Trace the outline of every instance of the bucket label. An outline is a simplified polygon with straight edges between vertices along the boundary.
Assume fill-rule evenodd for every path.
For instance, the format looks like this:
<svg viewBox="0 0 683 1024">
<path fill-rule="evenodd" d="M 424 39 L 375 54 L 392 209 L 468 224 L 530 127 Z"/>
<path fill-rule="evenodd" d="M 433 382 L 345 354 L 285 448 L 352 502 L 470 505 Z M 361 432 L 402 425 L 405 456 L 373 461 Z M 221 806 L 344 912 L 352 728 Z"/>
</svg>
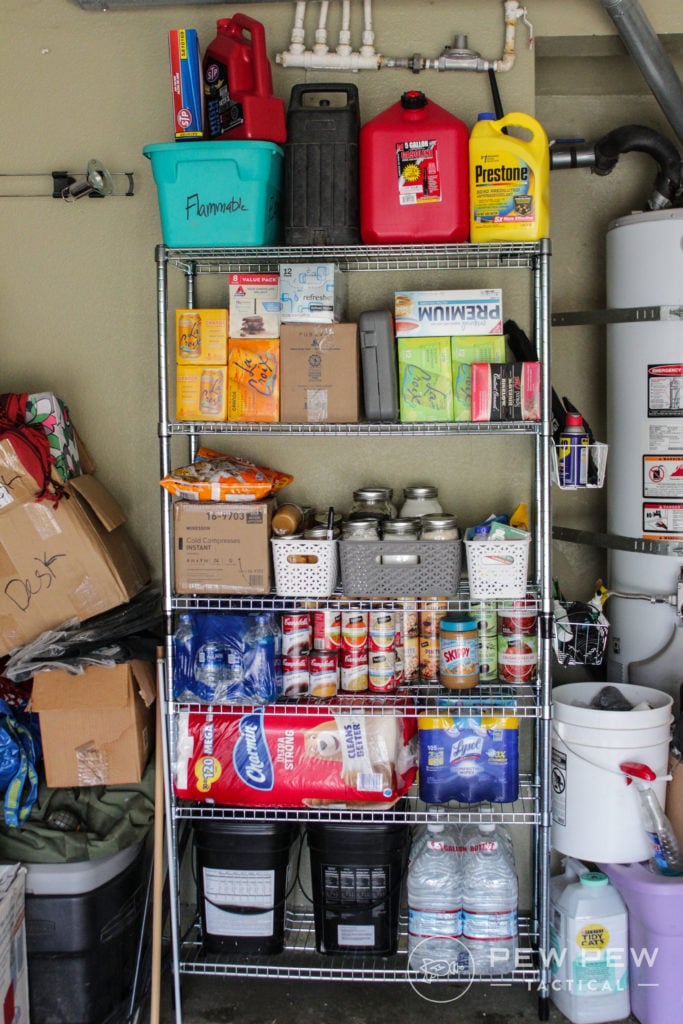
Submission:
<svg viewBox="0 0 683 1024">
<path fill-rule="evenodd" d="M 238 777 L 249 787 L 263 791 L 272 790 L 274 782 L 274 774 L 272 762 L 266 739 L 262 714 L 244 715 L 239 722 L 239 737 L 235 744 L 233 754 L 233 764 Z"/>
<path fill-rule="evenodd" d="M 472 219 L 477 224 L 533 223 L 537 215 L 534 198 L 535 186 L 533 170 L 525 160 L 503 153 L 487 153 L 474 164 L 472 185 L 473 199 Z"/>
<path fill-rule="evenodd" d="M 436 140 L 399 141 L 396 145 L 397 171 L 399 203 L 403 205 L 412 205 L 420 203 L 442 202 L 441 185 L 438 161 L 438 146 Z"/>
</svg>

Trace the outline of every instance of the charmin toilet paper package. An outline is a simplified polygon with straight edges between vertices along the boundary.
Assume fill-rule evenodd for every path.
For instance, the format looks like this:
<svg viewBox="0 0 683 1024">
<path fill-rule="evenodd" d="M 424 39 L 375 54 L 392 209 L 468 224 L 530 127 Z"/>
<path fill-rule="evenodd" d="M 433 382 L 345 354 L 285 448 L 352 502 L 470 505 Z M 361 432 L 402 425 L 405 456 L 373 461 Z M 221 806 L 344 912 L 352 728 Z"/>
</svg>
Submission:
<svg viewBox="0 0 683 1024">
<path fill-rule="evenodd" d="M 296 715 L 263 709 L 241 713 L 222 713 L 219 708 L 179 713 L 173 788 L 179 798 L 209 802 L 221 805 L 271 807 L 308 807 L 338 805 L 388 806 L 408 791 L 416 775 L 416 721 L 411 704 L 403 698 L 381 698 L 393 714 L 365 714 L 356 698 L 338 698 L 330 714 L 312 703 L 310 712 L 298 709 Z"/>
</svg>

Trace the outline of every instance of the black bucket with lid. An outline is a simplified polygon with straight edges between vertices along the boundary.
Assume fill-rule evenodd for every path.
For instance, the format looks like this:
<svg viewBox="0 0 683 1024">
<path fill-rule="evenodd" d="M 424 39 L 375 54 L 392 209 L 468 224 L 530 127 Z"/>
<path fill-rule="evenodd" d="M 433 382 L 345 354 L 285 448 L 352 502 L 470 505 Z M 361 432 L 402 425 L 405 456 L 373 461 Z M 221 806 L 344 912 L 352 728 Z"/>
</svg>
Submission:
<svg viewBox="0 0 683 1024">
<path fill-rule="evenodd" d="M 410 841 L 410 827 L 399 823 L 331 823 L 308 823 L 307 836 L 309 846 L 316 940 L 316 949 L 321 953 L 333 953 L 393 955 L 397 950 L 400 901 Z"/>
<path fill-rule="evenodd" d="M 193 835 L 198 905 L 200 909 L 204 951 L 213 953 L 268 954 L 282 952 L 284 945 L 285 908 L 288 891 L 288 868 L 291 848 L 298 834 L 298 825 L 289 822 L 243 821 L 208 819 L 193 823 Z"/>
<path fill-rule="evenodd" d="M 360 116 L 357 86 L 350 83 L 297 84 L 292 87 L 287 115 L 287 140 L 285 146 L 283 205 L 284 241 L 286 245 L 354 245 L 360 242 L 359 185 L 359 148 Z"/>
</svg>

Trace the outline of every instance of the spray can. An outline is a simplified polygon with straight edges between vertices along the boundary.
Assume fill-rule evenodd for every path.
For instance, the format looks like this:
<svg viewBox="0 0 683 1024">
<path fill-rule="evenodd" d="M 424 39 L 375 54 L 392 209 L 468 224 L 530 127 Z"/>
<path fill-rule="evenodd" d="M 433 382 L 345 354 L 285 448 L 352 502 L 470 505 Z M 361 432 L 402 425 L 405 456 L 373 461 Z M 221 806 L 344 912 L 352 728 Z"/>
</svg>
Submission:
<svg viewBox="0 0 683 1024">
<path fill-rule="evenodd" d="M 360 133 L 360 231 L 364 244 L 424 243 L 437 242 L 454 243 L 467 241 L 469 196 L 468 177 L 468 129 L 463 122 L 420 92 L 413 90 L 403 94 L 400 100 L 362 126 Z"/>
<path fill-rule="evenodd" d="M 286 140 L 285 108 L 283 101 L 272 94 L 272 73 L 266 50 L 264 25 L 240 12 L 231 17 L 217 20 L 217 36 L 207 47 L 203 62 L 204 95 L 206 108 L 205 131 L 206 139 L 235 140 L 258 140 L 282 143 Z"/>
<path fill-rule="evenodd" d="M 559 436 L 557 453 L 558 463 L 558 479 L 561 487 L 583 487 L 587 486 L 589 454 L 589 438 L 584 426 L 582 417 L 578 414 L 567 412 L 566 425 Z"/>
<path fill-rule="evenodd" d="M 545 131 L 538 121 L 524 113 L 512 113 L 498 120 L 493 113 L 481 113 L 470 134 L 469 150 L 470 202 L 470 240 L 474 243 L 517 241 L 535 241 L 549 234 L 549 145 Z M 531 136 L 529 140 L 505 133 L 504 129 L 509 127 L 521 128 Z"/>
</svg>

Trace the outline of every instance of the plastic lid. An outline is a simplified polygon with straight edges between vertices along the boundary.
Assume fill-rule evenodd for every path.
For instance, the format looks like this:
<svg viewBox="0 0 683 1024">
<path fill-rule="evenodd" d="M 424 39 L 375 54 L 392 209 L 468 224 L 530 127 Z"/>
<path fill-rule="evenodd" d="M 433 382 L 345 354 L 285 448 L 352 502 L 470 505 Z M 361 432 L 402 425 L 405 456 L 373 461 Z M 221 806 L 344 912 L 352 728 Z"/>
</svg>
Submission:
<svg viewBox="0 0 683 1024">
<path fill-rule="evenodd" d="M 440 621 L 440 626 L 443 631 L 452 631 L 456 632 L 474 630 L 478 627 L 475 619 L 465 613 L 448 616 Z"/>
<path fill-rule="evenodd" d="M 428 823 L 427 830 L 431 833 L 438 833 L 443 832 L 445 827 L 443 823 Z"/>
<path fill-rule="evenodd" d="M 488 834 L 495 832 L 495 824 L 491 823 L 479 823 L 478 828 L 479 832 L 483 833 Z"/>
<path fill-rule="evenodd" d="M 598 871 L 587 872 L 580 875 L 579 880 L 582 885 L 591 886 L 604 886 L 609 884 L 609 880 L 607 875 Z"/>
<path fill-rule="evenodd" d="M 566 426 L 569 427 L 576 426 L 583 427 L 583 419 L 581 415 L 568 412 L 566 419 Z"/>
<path fill-rule="evenodd" d="M 491 112 L 480 112 L 477 117 L 477 121 L 488 120 L 495 120 L 497 119 L 495 114 Z"/>
<path fill-rule="evenodd" d="M 426 106 L 428 101 L 424 93 L 417 90 L 412 90 L 404 93 L 401 97 L 401 104 L 404 109 L 418 109 Z"/>
</svg>

